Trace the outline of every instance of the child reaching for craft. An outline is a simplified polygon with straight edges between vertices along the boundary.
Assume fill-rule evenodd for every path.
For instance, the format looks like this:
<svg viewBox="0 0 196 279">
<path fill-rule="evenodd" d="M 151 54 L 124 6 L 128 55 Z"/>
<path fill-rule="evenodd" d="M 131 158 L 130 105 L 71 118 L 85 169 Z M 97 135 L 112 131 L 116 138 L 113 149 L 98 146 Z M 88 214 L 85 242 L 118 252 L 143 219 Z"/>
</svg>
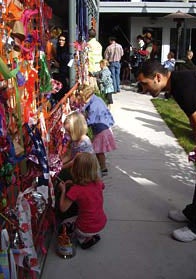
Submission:
<svg viewBox="0 0 196 279">
<path fill-rule="evenodd" d="M 89 248 L 97 243 L 100 239 L 99 233 L 102 231 L 106 224 L 106 216 L 104 212 L 103 205 L 103 195 L 104 183 L 99 179 L 98 172 L 98 168 L 99 170 L 97 159 L 95 155 L 95 154 L 84 152 L 76 154 L 71 170 L 71 172 L 73 179 L 73 184 L 66 193 L 66 182 L 59 182 L 59 188 L 61 192 L 60 199 L 60 210 L 63 212 L 67 211 L 74 202 L 78 205 L 78 215 L 75 219 L 75 229 L 74 231 L 81 248 L 85 249 Z"/>
<path fill-rule="evenodd" d="M 110 111 L 103 100 L 99 97 L 94 94 L 94 90 L 90 85 L 86 85 L 81 89 L 80 93 L 84 103 L 83 110 L 86 116 L 86 120 L 89 127 L 91 128 L 93 136 L 92 142 L 94 151 L 95 151 L 97 158 L 99 162 L 102 175 L 108 174 L 108 170 L 106 166 L 106 160 L 105 153 L 116 149 L 116 145 L 114 137 L 111 128 L 114 124 L 114 120 L 112 115 Z"/>
<path fill-rule="evenodd" d="M 86 120 L 83 114 L 77 111 L 73 111 L 73 112 L 69 114 L 66 118 L 65 123 L 65 130 L 69 133 L 71 138 L 70 147 L 70 155 L 71 161 L 68 161 L 70 162 L 64 164 L 64 168 L 69 167 L 72 165 L 75 155 L 79 152 L 85 152 L 94 153 L 93 147 L 90 138 L 87 136 L 88 128 Z"/>
<path fill-rule="evenodd" d="M 67 149 L 65 154 L 62 157 L 63 169 L 60 175 L 63 180 L 69 179 L 72 177 L 62 177 L 62 173 L 66 173 L 66 169 L 69 171 L 73 163 L 73 161 L 77 153 L 84 152 L 94 153 L 94 150 L 90 139 L 87 135 L 88 128 L 86 120 L 83 114 L 77 111 L 73 111 L 66 117 L 64 126 L 66 131 L 69 135 L 70 137 L 70 141 Z"/>
<path fill-rule="evenodd" d="M 64 124 L 66 132 L 69 134 L 70 138 L 69 146 L 66 151 L 66 152 L 62 157 L 63 166 L 61 171 L 58 175 L 58 182 L 62 180 L 64 181 L 71 180 L 72 180 L 72 175 L 70 171 L 75 157 L 77 153 L 86 152 L 95 154 L 90 138 L 86 135 L 87 133 L 88 128 L 86 120 L 83 114 L 77 111 L 74 111 L 68 115 L 67 116 L 65 120 L 65 124 Z M 58 198 L 59 193 L 57 191 L 56 193 L 56 216 L 59 221 L 65 218 L 67 218 L 73 216 L 77 214 L 78 209 L 76 204 L 73 204 L 71 208 L 64 214 L 61 213 L 59 209 L 59 196 Z"/>
</svg>

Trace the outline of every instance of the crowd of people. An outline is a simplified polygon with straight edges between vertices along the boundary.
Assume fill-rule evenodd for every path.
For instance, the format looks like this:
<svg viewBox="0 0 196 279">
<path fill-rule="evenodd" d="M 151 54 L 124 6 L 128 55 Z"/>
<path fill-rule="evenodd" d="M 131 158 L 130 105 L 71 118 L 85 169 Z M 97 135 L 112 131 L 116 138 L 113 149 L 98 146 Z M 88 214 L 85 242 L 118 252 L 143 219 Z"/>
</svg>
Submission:
<svg viewBox="0 0 196 279">
<path fill-rule="evenodd" d="M 154 60 L 156 49 L 155 51 L 152 35 L 149 31 L 142 35 L 138 35 L 136 39 L 137 43 L 136 47 L 132 48 L 129 46 L 124 48 L 117 40 L 116 38 L 112 36 L 108 38 L 108 45 L 104 51 L 102 45 L 97 39 L 96 29 L 91 28 L 88 32 L 88 39 L 87 43 L 88 55 L 88 65 L 89 83 L 96 85 L 98 90 L 104 95 L 109 108 L 110 108 L 113 103 L 112 94 L 119 93 L 120 91 L 120 84 L 122 83 L 130 82 L 131 74 L 136 75 L 137 70 L 144 61 L 149 59 Z M 69 52 L 69 45 L 67 35 L 60 27 L 51 27 L 49 38 L 46 47 L 46 55 L 50 71 L 53 78 L 61 83 L 62 87 L 57 93 L 52 96 L 56 103 L 70 90 L 69 81 L 69 62 L 71 58 Z M 141 87 L 138 86 L 138 91 L 141 91 Z"/>
<path fill-rule="evenodd" d="M 105 154 L 116 149 L 115 139 L 111 128 L 114 124 L 114 120 L 110 109 L 113 102 L 112 94 L 120 92 L 120 76 L 125 80 L 130 78 L 130 70 L 133 70 L 140 89 L 144 92 L 149 92 L 153 97 L 157 97 L 162 90 L 167 91 L 173 97 L 190 120 L 190 124 L 193 129 L 196 141 L 196 99 L 195 95 L 196 87 L 196 66 L 192 63 L 193 52 L 188 50 L 185 58 L 180 61 L 175 60 L 175 56 L 174 52 L 170 51 L 167 56 L 167 60 L 162 64 L 155 58 L 156 50 L 153 46 L 152 34 L 148 32 L 143 35 L 137 35 L 137 47 L 131 49 L 132 53 L 130 53 L 130 47 L 123 50 L 122 45 L 116 42 L 116 38 L 112 37 L 109 38 L 109 43 L 104 52 L 102 47 L 96 38 L 96 31 L 93 29 L 89 29 L 89 40 L 87 44 L 89 53 L 88 62 L 89 77 L 96 79 L 100 92 L 105 95 L 105 100 L 96 94 L 95 89 L 91 83 L 80 85 L 78 91 L 82 101 L 82 107 L 81 111 L 74 111 L 67 115 L 65 121 L 64 126 L 69 139 L 69 148 L 62 158 L 63 166 L 59 176 L 60 181 L 59 185 L 60 195 L 58 198 L 58 212 L 69 212 L 72 217 L 74 232 L 80 246 L 84 249 L 89 248 L 97 243 L 100 239 L 100 233 L 105 226 L 107 219 L 103 207 L 103 196 L 104 184 L 102 181 L 102 176 L 107 175 L 108 171 Z M 54 38 L 52 43 L 56 48 L 51 52 L 50 59 L 59 70 L 55 78 L 62 82 L 63 86 L 56 98 L 60 100 L 65 93 L 69 83 L 68 76 L 68 63 L 70 58 L 68 54 L 66 42 L 67 39 L 65 34 L 61 32 Z M 188 226 L 174 231 L 173 235 L 175 239 L 186 242 L 196 239 L 196 196 L 191 203 L 182 211 L 169 211 L 169 217 L 176 221 L 188 221 Z M 90 130 L 91 137 L 87 136 Z"/>
</svg>

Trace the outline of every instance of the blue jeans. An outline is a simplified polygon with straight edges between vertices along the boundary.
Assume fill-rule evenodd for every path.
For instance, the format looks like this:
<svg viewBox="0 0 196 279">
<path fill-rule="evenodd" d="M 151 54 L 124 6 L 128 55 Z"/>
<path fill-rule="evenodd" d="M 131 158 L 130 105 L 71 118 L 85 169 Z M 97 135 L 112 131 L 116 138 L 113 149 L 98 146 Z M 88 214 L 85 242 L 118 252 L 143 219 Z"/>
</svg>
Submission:
<svg viewBox="0 0 196 279">
<path fill-rule="evenodd" d="M 111 75 L 113 80 L 114 92 L 120 92 L 120 72 L 121 66 L 120 62 L 110 62 L 110 64 L 109 68 L 111 72 Z"/>
</svg>

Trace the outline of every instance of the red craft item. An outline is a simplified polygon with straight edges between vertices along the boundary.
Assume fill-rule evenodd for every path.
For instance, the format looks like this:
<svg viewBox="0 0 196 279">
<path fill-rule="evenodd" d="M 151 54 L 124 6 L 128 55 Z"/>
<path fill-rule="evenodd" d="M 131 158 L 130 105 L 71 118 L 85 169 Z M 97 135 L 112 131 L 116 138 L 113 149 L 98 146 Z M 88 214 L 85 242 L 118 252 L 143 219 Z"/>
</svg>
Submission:
<svg viewBox="0 0 196 279">
<path fill-rule="evenodd" d="M 35 69 L 31 69 L 29 73 L 28 74 L 28 78 L 26 82 L 25 87 L 29 95 L 28 100 L 31 103 L 33 100 L 33 94 L 32 94 L 35 90 L 35 86 L 36 82 L 38 79 L 38 74 L 36 70 Z"/>
</svg>

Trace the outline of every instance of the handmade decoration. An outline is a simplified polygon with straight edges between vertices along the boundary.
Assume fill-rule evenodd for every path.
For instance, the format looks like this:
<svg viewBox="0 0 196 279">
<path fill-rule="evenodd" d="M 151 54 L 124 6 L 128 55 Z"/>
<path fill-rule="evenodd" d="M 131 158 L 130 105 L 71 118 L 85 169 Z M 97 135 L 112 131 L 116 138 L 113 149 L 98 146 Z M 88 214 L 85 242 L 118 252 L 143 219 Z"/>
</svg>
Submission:
<svg viewBox="0 0 196 279">
<path fill-rule="evenodd" d="M 21 49 L 21 45 L 25 38 L 25 34 L 24 27 L 22 22 L 18 20 L 19 21 L 15 21 L 14 24 L 11 34 L 11 36 L 14 40 L 14 50 L 16 51 L 20 51 Z"/>
<path fill-rule="evenodd" d="M 18 265 L 23 267 L 27 267 L 38 272 L 40 271 L 40 268 L 38 263 L 37 254 L 34 247 L 32 231 L 31 220 L 32 216 L 31 215 L 30 205 L 25 197 L 26 194 L 32 193 L 32 192 L 35 188 L 31 187 L 22 192 L 24 193 L 20 192 L 17 199 L 16 208 L 18 213 L 19 223 L 20 227 L 22 228 L 24 232 L 19 231 L 20 236 L 23 243 L 24 243 L 24 246 L 21 250 L 19 246 L 18 248 L 13 250 L 15 258 L 15 260 Z"/>
<path fill-rule="evenodd" d="M 63 128 L 66 117 L 72 110 L 81 109 L 81 98 L 77 91 L 78 81 L 82 84 L 88 82 L 88 57 L 86 39 L 86 30 L 87 16 L 86 9 L 81 8 L 77 11 L 82 13 L 81 20 L 78 13 L 79 26 L 78 34 L 81 40 L 74 43 L 75 51 L 74 63 L 77 73 L 75 86 L 56 104 L 54 96 L 62 87 L 62 83 L 52 78 L 49 70 L 48 59 L 52 57 L 50 47 L 47 43 L 46 29 L 48 31 L 48 24 L 47 20 L 52 18 L 52 9 L 42 0 L 2 0 L 0 15 L 1 19 L 0 30 L 0 212 L 0 221 L 2 218 L 10 236 L 10 262 L 14 261 L 17 265 L 19 277 L 24 279 L 23 268 L 28 272 L 28 278 L 36 278 L 36 272 L 40 273 L 39 259 L 36 254 L 39 248 L 42 254 L 46 255 L 45 236 L 51 225 L 55 226 L 55 219 L 53 209 L 55 205 L 55 199 L 53 183 L 58 175 L 62 168 L 62 157 L 69 149 L 70 137 Z M 2 257 L 6 267 L 7 250 Z M 49 46 L 49 54 L 46 59 L 45 46 Z M 10 274 L 10 278 L 15 279 L 14 275 Z M 4 271 L 0 269 L 0 277 Z M 13 251 L 14 259 L 11 255 Z M 45 218 L 46 213 L 49 217 Z"/>
<path fill-rule="evenodd" d="M 9 4 L 8 3 L 7 12 L 7 16 L 9 20 L 20 20 L 22 15 L 23 10 L 24 8 L 22 3 L 18 0 L 11 0 Z"/>
</svg>

